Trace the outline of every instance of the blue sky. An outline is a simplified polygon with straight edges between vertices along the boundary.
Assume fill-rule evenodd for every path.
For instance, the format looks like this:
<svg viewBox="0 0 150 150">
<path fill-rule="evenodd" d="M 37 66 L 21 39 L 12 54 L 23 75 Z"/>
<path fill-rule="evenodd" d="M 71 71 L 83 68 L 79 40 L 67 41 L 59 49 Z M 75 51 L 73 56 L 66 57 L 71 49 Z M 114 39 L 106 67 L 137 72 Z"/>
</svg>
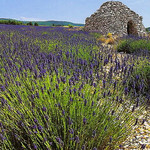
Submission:
<svg viewBox="0 0 150 150">
<path fill-rule="evenodd" d="M 76 23 L 84 23 L 85 19 L 97 10 L 106 0 L 0 0 L 0 18 L 11 18 L 15 19 L 32 21 L 39 20 L 51 20 L 66 21 L 70 21 Z M 150 0 L 119 0 L 122 2 L 130 8 L 141 16 L 143 16 L 143 23 L 145 27 L 150 27 Z"/>
</svg>

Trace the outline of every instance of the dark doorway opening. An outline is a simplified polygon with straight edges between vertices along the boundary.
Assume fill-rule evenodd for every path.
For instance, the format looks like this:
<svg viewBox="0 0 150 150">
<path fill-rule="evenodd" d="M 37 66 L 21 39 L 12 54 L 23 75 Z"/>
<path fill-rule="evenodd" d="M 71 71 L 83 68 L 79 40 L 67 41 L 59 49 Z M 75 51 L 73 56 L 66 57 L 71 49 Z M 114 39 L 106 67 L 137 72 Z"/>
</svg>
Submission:
<svg viewBox="0 0 150 150">
<path fill-rule="evenodd" d="M 128 35 L 138 35 L 137 28 L 136 29 L 136 25 L 131 19 L 127 24 L 127 31 Z"/>
</svg>

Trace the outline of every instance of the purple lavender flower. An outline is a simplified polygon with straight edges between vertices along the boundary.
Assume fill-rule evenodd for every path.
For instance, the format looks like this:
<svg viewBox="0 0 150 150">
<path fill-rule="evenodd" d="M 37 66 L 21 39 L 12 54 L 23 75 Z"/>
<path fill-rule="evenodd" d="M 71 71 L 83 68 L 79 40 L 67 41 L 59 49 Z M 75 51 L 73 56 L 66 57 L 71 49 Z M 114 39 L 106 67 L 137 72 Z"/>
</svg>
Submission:
<svg viewBox="0 0 150 150">
<path fill-rule="evenodd" d="M 56 137 L 57 142 L 62 145 L 64 145 L 64 144 L 60 137 Z"/>
<path fill-rule="evenodd" d="M 141 147 L 141 149 L 145 149 L 146 148 L 146 144 L 142 144 Z"/>
<path fill-rule="evenodd" d="M 87 102 L 86 98 L 84 101 L 84 106 L 86 106 Z"/>
<path fill-rule="evenodd" d="M 92 134 L 93 139 L 96 135 L 96 133 L 95 129 L 92 133 Z"/>
<path fill-rule="evenodd" d="M 137 98 L 136 107 L 140 106 L 139 105 L 139 98 Z"/>
<path fill-rule="evenodd" d="M 82 147 L 82 150 L 86 150 L 86 148 L 84 144 Z"/>
<path fill-rule="evenodd" d="M 5 137 L 4 137 L 0 132 L 0 140 L 3 141 L 7 138 Z"/>
<path fill-rule="evenodd" d="M 73 98 L 71 96 L 70 98 L 70 102 L 73 102 Z"/>
<path fill-rule="evenodd" d="M 72 125 L 73 123 L 70 117 L 69 118 L 69 125 Z"/>
<path fill-rule="evenodd" d="M 62 115 L 65 115 L 65 110 L 62 110 Z"/>
<path fill-rule="evenodd" d="M 33 143 L 33 148 L 36 149 L 37 149 L 37 145 Z"/>
<path fill-rule="evenodd" d="M 135 106 L 133 106 L 132 111 L 133 113 L 135 109 Z"/>
<path fill-rule="evenodd" d="M 37 123 L 38 123 L 38 121 L 35 117 L 34 122 Z"/>
<path fill-rule="evenodd" d="M 45 112 L 47 111 L 45 110 L 47 110 L 45 106 L 43 106 L 42 111 Z"/>
<path fill-rule="evenodd" d="M 111 115 L 114 115 L 115 111 L 113 109 Z"/>
<path fill-rule="evenodd" d="M 106 81 L 104 79 L 103 82 L 103 88 L 105 88 Z"/>
<path fill-rule="evenodd" d="M 112 141 L 112 135 L 109 140 L 110 144 Z"/>
<path fill-rule="evenodd" d="M 126 96 L 128 93 L 128 88 L 126 86 L 124 90 Z"/>
<path fill-rule="evenodd" d="M 69 90 L 70 96 L 72 92 L 72 91 L 70 88 Z"/>
<path fill-rule="evenodd" d="M 93 100 L 91 106 L 93 106 L 94 105 L 94 101 Z"/>
<path fill-rule="evenodd" d="M 49 117 L 46 115 L 44 116 L 47 121 L 49 120 Z"/>
<path fill-rule="evenodd" d="M 97 115 L 96 114 L 94 110 L 93 112 L 93 116 Z"/>
<path fill-rule="evenodd" d="M 80 137 L 76 135 L 75 138 L 75 142 L 78 143 L 80 142 L 79 138 Z"/>
<path fill-rule="evenodd" d="M 57 85 L 56 83 L 56 89 L 60 88 L 59 87 L 58 83 Z"/>
<path fill-rule="evenodd" d="M 43 129 L 43 128 L 40 124 L 38 127 L 38 129 L 41 133 Z"/>
<path fill-rule="evenodd" d="M 74 134 L 74 130 L 72 128 L 69 130 L 70 134 Z"/>
<path fill-rule="evenodd" d="M 84 116 L 83 121 L 84 126 L 87 122 L 87 120 Z"/>
</svg>

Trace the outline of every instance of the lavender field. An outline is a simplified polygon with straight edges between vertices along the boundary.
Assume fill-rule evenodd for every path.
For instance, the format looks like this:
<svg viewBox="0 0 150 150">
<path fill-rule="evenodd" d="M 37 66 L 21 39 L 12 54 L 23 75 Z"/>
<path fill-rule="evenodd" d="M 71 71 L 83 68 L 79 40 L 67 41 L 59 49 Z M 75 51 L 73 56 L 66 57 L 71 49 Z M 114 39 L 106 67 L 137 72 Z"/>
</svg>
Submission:
<svg viewBox="0 0 150 150">
<path fill-rule="evenodd" d="M 138 123 L 138 119 L 142 111 L 150 105 L 150 56 L 148 46 L 143 49 L 139 47 L 141 54 L 139 51 L 119 57 L 119 53 L 123 46 L 127 49 L 133 48 L 135 44 L 123 43 L 124 45 L 116 50 L 104 47 L 100 41 L 97 41 L 97 37 L 101 33 L 92 33 L 79 30 L 72 30 L 62 27 L 38 27 L 26 26 L 0 25 L 0 149 L 5 150 L 96 150 L 113 150 L 122 148 L 122 144 L 130 134 L 133 126 Z M 131 39 L 135 41 L 147 41 L 146 38 L 125 37 L 120 40 L 126 40 Z M 145 117 L 143 117 L 141 124 L 145 122 Z"/>
</svg>

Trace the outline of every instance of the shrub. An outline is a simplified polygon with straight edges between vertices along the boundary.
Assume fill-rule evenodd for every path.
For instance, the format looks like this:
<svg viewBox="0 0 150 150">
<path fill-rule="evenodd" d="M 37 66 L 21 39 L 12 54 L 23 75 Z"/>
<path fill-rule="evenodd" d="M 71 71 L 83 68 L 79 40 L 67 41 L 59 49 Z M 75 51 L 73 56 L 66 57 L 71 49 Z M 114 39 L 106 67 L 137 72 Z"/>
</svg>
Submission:
<svg viewBox="0 0 150 150">
<path fill-rule="evenodd" d="M 112 33 L 108 33 L 107 36 L 109 38 L 113 37 L 112 36 Z"/>
<path fill-rule="evenodd" d="M 108 44 L 114 44 L 115 43 L 115 39 L 111 37 L 107 38 L 109 39 L 106 39 L 105 43 Z"/>
<path fill-rule="evenodd" d="M 73 25 L 69 24 L 68 26 L 69 28 L 73 28 Z"/>
<path fill-rule="evenodd" d="M 108 33 L 105 39 L 105 36 L 101 35 L 98 39 L 98 41 L 101 41 L 102 43 L 109 44 L 114 44 L 115 42 L 116 36 L 114 36 L 113 38 L 112 33 Z"/>
<path fill-rule="evenodd" d="M 119 52 L 132 53 L 142 50 L 148 50 L 150 54 L 150 41 L 147 39 L 140 39 L 142 38 L 136 39 L 132 38 L 128 38 L 126 39 L 125 39 L 119 42 L 118 46 L 117 47 L 117 51 Z"/>
<path fill-rule="evenodd" d="M 129 87 L 131 91 L 135 92 L 139 95 L 142 95 L 147 97 L 148 98 L 148 102 L 150 105 L 150 61 L 148 59 L 144 59 L 144 60 L 139 61 L 135 63 L 134 68 L 134 70 L 130 77 L 128 84 Z"/>
<path fill-rule="evenodd" d="M 33 26 L 33 23 L 32 22 L 28 22 L 27 25 Z"/>
<path fill-rule="evenodd" d="M 99 86 L 94 87 L 80 82 L 76 82 L 75 85 L 69 86 L 70 82 L 69 77 L 63 77 L 52 72 L 51 78 L 47 75 L 43 76 L 43 78 L 31 81 L 29 78 L 18 78 L 17 82 L 21 84 L 24 88 L 21 90 L 12 84 L 9 88 L 11 91 L 6 91 L 1 94 L 1 101 L 2 101 L 0 118 L 1 116 L 2 126 L 6 128 L 4 136 L 8 140 L 3 143 L 12 148 L 20 150 L 22 146 L 27 149 L 34 149 L 35 145 L 40 149 L 62 149 L 69 150 L 82 149 L 83 146 L 93 149 L 95 147 L 98 149 L 114 149 L 125 140 L 126 136 L 130 133 L 134 118 L 133 114 L 136 115 L 137 111 L 133 112 L 129 109 L 127 109 L 121 106 L 125 105 L 123 101 L 119 102 L 113 100 L 113 97 L 107 96 L 100 96 L 108 90 L 107 84 L 99 93 Z M 30 76 L 30 72 L 26 73 Z M 36 87 L 35 91 L 32 87 Z"/>
<path fill-rule="evenodd" d="M 34 26 L 39 26 L 37 22 L 36 23 L 35 21 Z"/>
</svg>

